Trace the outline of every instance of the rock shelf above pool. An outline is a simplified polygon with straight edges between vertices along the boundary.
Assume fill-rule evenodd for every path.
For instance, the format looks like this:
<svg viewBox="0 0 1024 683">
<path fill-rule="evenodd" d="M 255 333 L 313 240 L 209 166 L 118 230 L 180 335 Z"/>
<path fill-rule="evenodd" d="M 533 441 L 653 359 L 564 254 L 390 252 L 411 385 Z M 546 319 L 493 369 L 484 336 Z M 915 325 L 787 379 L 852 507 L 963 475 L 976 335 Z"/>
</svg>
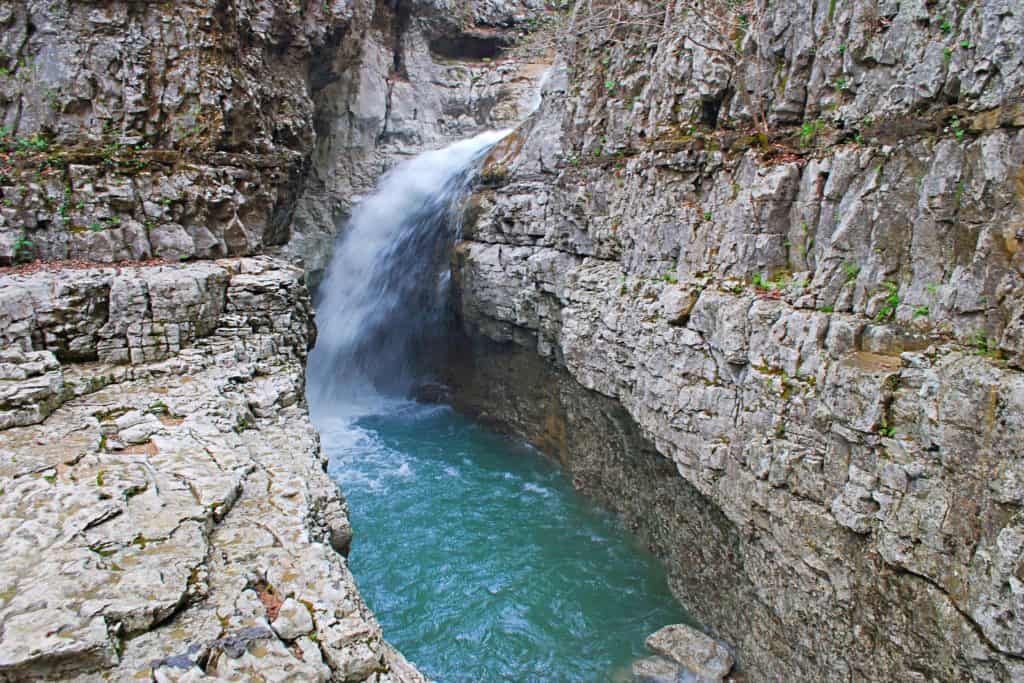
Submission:
<svg viewBox="0 0 1024 683">
<path fill-rule="evenodd" d="M 345 501 L 324 471 L 318 436 L 308 420 L 304 398 L 304 360 L 313 335 L 311 310 L 301 271 L 270 259 L 252 258 L 167 267 L 69 270 L 5 276 L 0 288 L 0 453 L 0 577 L 0 681 L 32 678 L 197 680 L 205 675 L 230 679 L 419 681 L 424 679 L 382 640 L 381 629 L 361 599 L 344 557 L 351 535 Z"/>
</svg>

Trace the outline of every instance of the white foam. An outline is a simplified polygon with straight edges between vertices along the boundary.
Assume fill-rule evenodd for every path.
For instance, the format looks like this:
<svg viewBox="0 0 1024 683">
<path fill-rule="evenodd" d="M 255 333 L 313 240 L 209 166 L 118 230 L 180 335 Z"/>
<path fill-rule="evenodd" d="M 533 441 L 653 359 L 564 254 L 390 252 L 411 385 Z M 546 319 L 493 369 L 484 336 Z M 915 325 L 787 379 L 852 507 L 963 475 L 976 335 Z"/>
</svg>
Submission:
<svg viewBox="0 0 1024 683">
<path fill-rule="evenodd" d="M 400 395 L 410 388 L 415 361 L 411 356 L 421 351 L 421 332 L 438 329 L 434 319 L 448 309 L 444 304 L 450 278 L 442 249 L 450 234 L 452 210 L 465 197 L 472 175 L 469 171 L 488 149 L 511 131 L 505 130 L 484 133 L 441 149 L 427 152 L 396 166 L 383 177 L 374 193 L 359 203 L 341 233 L 321 288 L 317 308 L 318 339 L 309 359 L 308 391 L 314 418 L 376 414 L 389 407 L 389 400 L 379 394 L 383 391 Z M 437 288 L 432 297 L 424 295 L 432 287 Z"/>
<path fill-rule="evenodd" d="M 539 494 L 545 497 L 552 495 L 552 492 L 548 489 L 540 485 L 530 482 L 526 482 L 523 487 L 525 491 Z"/>
</svg>

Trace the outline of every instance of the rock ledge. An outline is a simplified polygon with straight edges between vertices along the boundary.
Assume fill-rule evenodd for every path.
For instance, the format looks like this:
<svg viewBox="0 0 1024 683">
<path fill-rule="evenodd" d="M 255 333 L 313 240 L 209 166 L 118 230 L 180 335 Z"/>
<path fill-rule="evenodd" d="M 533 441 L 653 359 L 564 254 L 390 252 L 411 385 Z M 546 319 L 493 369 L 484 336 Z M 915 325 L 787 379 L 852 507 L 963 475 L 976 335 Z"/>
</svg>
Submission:
<svg viewBox="0 0 1024 683">
<path fill-rule="evenodd" d="M 0 278 L 0 433 L 0 628 L 0 680 L 49 679 L 260 680 L 421 681 L 422 677 L 382 640 L 381 629 L 361 599 L 343 556 L 351 537 L 346 504 L 326 473 L 317 435 L 308 418 L 304 398 L 304 362 L 313 337 L 312 314 L 301 271 L 264 257 L 163 267 L 89 270 Z"/>
</svg>

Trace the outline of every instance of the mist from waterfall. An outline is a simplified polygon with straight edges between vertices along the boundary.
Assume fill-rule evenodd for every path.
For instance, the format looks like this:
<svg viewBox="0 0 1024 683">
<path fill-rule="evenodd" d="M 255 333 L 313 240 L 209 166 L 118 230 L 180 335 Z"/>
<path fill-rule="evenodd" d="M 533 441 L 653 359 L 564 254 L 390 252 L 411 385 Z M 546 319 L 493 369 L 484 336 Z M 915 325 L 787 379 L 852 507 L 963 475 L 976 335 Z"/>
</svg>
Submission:
<svg viewBox="0 0 1024 683">
<path fill-rule="evenodd" d="M 376 191 L 357 206 L 340 236 L 317 302 L 318 341 L 309 359 L 309 389 L 312 406 L 356 408 L 377 405 L 383 397 L 406 398 L 437 355 L 443 352 L 447 324 L 450 271 L 447 254 L 458 229 L 463 205 L 484 155 L 509 131 L 487 132 L 438 150 L 427 152 L 396 166 L 383 177 Z"/>
</svg>

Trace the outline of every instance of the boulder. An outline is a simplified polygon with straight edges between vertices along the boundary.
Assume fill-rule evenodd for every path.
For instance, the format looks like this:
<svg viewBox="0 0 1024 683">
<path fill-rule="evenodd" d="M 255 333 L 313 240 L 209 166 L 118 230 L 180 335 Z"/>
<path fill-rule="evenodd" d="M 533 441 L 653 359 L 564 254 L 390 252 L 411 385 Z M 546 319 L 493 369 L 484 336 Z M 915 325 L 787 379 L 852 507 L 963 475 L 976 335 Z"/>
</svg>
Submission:
<svg viewBox="0 0 1024 683">
<path fill-rule="evenodd" d="M 734 657 L 722 644 L 698 630 L 683 624 L 677 624 L 664 627 L 647 638 L 646 644 L 649 649 L 685 667 L 703 680 L 720 682 L 728 675 L 734 664 Z"/>
</svg>

